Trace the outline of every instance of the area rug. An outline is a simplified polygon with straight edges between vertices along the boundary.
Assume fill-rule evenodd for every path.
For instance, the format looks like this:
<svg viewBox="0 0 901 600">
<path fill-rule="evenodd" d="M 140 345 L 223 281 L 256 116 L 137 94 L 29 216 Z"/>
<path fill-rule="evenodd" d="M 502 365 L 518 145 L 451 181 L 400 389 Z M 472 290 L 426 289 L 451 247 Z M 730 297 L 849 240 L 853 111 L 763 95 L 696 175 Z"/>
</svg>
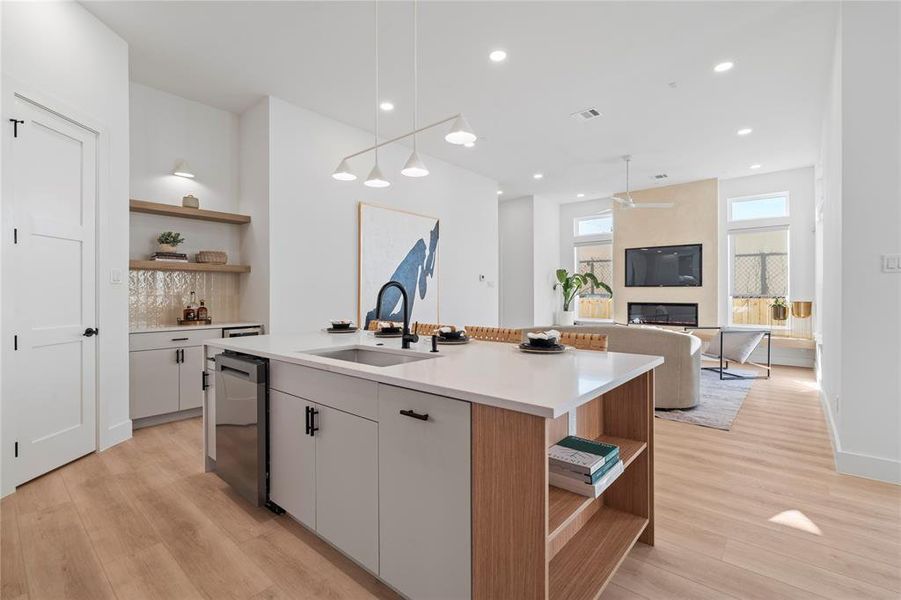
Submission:
<svg viewBox="0 0 901 600">
<path fill-rule="evenodd" d="M 656 410 L 654 415 L 663 419 L 693 424 L 728 431 L 737 415 L 754 381 L 749 379 L 728 379 L 720 380 L 718 373 L 702 370 L 700 381 L 700 403 L 695 407 L 690 409 Z M 753 376 L 757 374 L 752 371 L 742 371 L 729 369 L 737 374 Z"/>
</svg>

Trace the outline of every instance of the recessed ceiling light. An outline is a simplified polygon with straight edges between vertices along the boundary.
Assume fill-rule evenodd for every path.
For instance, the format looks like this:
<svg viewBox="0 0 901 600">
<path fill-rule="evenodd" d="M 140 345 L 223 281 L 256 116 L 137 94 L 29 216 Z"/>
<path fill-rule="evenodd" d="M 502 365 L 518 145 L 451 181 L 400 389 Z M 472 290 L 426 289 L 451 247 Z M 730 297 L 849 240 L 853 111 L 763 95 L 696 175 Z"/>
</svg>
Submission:
<svg viewBox="0 0 901 600">
<path fill-rule="evenodd" d="M 541 173 L 536 173 L 534 174 L 533 175 L 533 179 L 538 180 L 542 179 L 545 176 Z"/>
<path fill-rule="evenodd" d="M 507 57 L 507 53 L 503 50 L 498 49 L 493 51 L 489 55 L 489 59 L 493 62 L 499 63 L 505 61 Z"/>
<path fill-rule="evenodd" d="M 750 164 L 750 169 L 755 170 L 761 168 L 761 164 L 752 164 L 751 166 Z"/>
<path fill-rule="evenodd" d="M 395 107 L 393 103 L 389 101 L 385 101 L 380 104 L 380 109 L 383 111 L 388 112 L 393 111 Z"/>
<path fill-rule="evenodd" d="M 586 195 L 583 193 L 579 193 L 575 196 L 578 198 L 582 198 Z"/>
<path fill-rule="evenodd" d="M 718 73 L 726 72 L 730 70 L 734 67 L 734 63 L 729 61 L 725 61 L 718 64 L 714 67 L 714 71 Z"/>
<path fill-rule="evenodd" d="M 737 135 L 741 136 L 745 136 L 750 134 L 754 130 L 751 128 L 743 128 L 736 131 Z"/>
<path fill-rule="evenodd" d="M 503 190 L 497 190 L 497 195 L 499 196 L 504 194 Z"/>
</svg>

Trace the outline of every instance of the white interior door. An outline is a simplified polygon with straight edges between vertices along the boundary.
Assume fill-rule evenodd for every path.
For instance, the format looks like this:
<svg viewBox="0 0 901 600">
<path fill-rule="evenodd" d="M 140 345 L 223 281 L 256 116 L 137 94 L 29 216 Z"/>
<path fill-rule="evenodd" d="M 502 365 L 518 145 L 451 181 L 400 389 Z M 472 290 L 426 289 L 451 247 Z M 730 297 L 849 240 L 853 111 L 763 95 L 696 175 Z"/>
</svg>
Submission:
<svg viewBox="0 0 901 600">
<path fill-rule="evenodd" d="M 15 229 L 13 245 L 7 246 L 13 267 L 4 282 L 7 297 L 12 303 L 12 321 L 16 348 L 4 375 L 12 378 L 16 419 L 15 427 L 18 455 L 14 462 L 18 485 L 96 449 L 96 336 L 85 336 L 86 329 L 95 327 L 95 207 L 97 195 L 97 134 L 18 97 L 12 114 L 23 122 L 9 145 L 12 170 L 3 174 L 12 180 L 12 225 Z"/>
</svg>

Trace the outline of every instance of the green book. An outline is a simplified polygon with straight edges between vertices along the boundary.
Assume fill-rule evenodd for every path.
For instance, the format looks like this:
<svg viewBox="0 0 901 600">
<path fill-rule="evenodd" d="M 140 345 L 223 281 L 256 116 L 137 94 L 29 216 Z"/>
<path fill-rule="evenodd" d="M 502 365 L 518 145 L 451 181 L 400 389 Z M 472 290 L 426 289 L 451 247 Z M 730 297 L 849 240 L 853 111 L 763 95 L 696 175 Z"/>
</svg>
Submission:
<svg viewBox="0 0 901 600">
<path fill-rule="evenodd" d="M 617 460 L 619 456 L 619 450 L 618 446 L 575 436 L 568 436 L 557 443 L 548 450 L 549 464 L 587 475 L 592 475 L 606 463 Z"/>
</svg>

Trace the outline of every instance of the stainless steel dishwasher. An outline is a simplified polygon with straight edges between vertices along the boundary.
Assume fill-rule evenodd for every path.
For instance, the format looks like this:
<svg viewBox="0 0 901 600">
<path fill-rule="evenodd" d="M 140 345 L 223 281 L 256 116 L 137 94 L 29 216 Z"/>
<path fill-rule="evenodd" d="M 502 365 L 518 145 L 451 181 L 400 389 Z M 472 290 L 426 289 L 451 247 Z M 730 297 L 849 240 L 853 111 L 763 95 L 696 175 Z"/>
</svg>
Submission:
<svg viewBox="0 0 901 600">
<path fill-rule="evenodd" d="M 268 450 L 267 427 L 268 401 L 267 392 L 268 360 L 228 351 L 216 356 L 215 432 L 216 446 L 215 472 L 241 495 L 257 506 L 266 505 L 268 498 Z"/>
</svg>

